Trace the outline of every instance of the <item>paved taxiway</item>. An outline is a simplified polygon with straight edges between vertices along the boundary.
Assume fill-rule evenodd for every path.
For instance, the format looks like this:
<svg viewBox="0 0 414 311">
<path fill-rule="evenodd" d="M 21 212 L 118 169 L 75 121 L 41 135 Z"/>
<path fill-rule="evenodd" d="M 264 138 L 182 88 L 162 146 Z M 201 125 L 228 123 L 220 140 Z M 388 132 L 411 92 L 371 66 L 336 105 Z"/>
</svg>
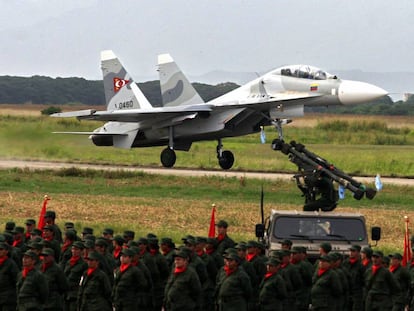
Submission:
<svg viewBox="0 0 414 311">
<path fill-rule="evenodd" d="M 112 170 L 119 170 L 143 172 L 151 174 L 185 176 L 214 176 L 227 177 L 248 178 L 252 178 L 270 180 L 282 179 L 285 180 L 293 180 L 293 174 L 276 173 L 249 172 L 214 170 L 197 170 L 193 169 L 163 168 L 137 167 L 126 166 L 108 165 L 84 164 L 60 162 L 34 161 L 10 160 L 0 160 L 0 169 L 17 168 L 24 168 L 36 170 L 47 169 L 58 169 L 75 167 L 81 169 Z M 414 179 L 408 178 L 395 178 L 381 177 L 382 185 L 390 184 L 414 186 Z M 354 177 L 359 181 L 365 184 L 374 183 L 375 176 L 369 177 Z"/>
</svg>

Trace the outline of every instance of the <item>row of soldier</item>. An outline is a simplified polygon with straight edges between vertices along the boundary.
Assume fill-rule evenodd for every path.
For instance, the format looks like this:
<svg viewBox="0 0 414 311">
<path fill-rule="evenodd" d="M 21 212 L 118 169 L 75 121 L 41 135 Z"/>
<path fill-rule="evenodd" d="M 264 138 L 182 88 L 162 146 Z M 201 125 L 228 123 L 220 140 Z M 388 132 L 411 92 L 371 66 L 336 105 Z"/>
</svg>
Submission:
<svg viewBox="0 0 414 311">
<path fill-rule="evenodd" d="M 282 250 L 265 257 L 262 244 L 254 241 L 235 243 L 227 234 L 228 222 L 220 221 L 217 225 L 219 233 L 217 239 L 187 236 L 182 239 L 184 246 L 177 249 L 171 238 L 163 238 L 159 241 L 154 234 L 135 240 L 134 231 L 125 231 L 122 236 L 116 235 L 110 228 L 103 230 L 102 237 L 96 238 L 91 228 L 84 228 L 79 239 L 71 223 L 66 223 L 62 241 L 58 242 L 60 231 L 54 221 L 56 214 L 50 210 L 45 215 L 46 225 L 42 231 L 36 230 L 34 220 L 26 220 L 27 231 L 8 222 L 0 246 L 0 289 L 0 306 L 6 310 L 25 310 L 30 309 L 59 310 L 150 310 L 216 310 L 309 310 L 309 305 L 315 310 L 403 310 L 409 303 L 411 280 L 409 272 L 401 266 L 401 255 L 393 254 L 389 269 L 383 262 L 389 257 L 373 251 L 369 248 L 361 250 L 357 245 L 350 247 L 348 259 L 339 254 L 331 252 L 329 244 L 321 244 L 321 257 L 314 266 L 306 258 L 306 249 L 293 245 L 289 240 L 282 243 Z M 13 291 L 12 281 L 6 291 L 7 273 L 18 278 Z M 6 257 L 11 257 L 5 266 Z M 18 265 L 21 269 L 17 277 Z"/>
</svg>

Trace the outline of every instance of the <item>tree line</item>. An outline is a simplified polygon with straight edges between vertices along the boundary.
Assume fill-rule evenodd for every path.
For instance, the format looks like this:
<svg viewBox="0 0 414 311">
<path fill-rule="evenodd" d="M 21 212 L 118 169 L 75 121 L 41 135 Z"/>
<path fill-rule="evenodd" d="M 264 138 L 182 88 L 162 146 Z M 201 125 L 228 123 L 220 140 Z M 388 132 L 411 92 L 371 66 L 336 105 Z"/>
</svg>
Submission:
<svg viewBox="0 0 414 311">
<path fill-rule="evenodd" d="M 58 105 L 75 104 L 94 105 L 105 105 L 105 100 L 102 80 L 87 80 L 83 78 L 71 77 L 73 78 L 54 78 L 43 76 L 24 77 L 8 76 L 0 76 L 0 104 L 23 104 L 28 103 L 35 104 Z M 355 106 L 321 107 L 306 108 L 306 111 L 351 114 L 390 115 L 414 115 L 414 96 L 405 102 L 399 101 L 393 102 L 390 97 L 386 97 L 373 103 Z M 198 83 L 193 83 L 193 85 L 203 99 L 207 101 L 222 95 L 238 87 L 239 85 L 229 82 L 213 85 Z M 143 93 L 154 106 L 162 106 L 162 101 L 159 80 L 137 83 Z"/>
</svg>

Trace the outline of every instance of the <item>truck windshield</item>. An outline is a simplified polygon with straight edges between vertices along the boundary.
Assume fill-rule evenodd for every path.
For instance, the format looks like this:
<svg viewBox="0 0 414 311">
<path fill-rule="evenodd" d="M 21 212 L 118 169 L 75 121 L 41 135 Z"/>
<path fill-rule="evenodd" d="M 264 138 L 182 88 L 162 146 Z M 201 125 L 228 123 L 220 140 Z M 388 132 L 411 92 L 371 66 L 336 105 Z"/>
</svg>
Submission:
<svg viewBox="0 0 414 311">
<path fill-rule="evenodd" d="M 282 239 L 301 240 L 305 239 L 314 240 L 344 240 L 349 242 L 356 241 L 364 241 L 367 239 L 365 226 L 363 220 L 358 218 L 332 217 L 320 217 L 316 215 L 311 217 L 303 217 L 296 215 L 294 217 L 284 216 L 280 216 L 276 218 L 274 226 L 273 235 L 278 239 Z"/>
</svg>

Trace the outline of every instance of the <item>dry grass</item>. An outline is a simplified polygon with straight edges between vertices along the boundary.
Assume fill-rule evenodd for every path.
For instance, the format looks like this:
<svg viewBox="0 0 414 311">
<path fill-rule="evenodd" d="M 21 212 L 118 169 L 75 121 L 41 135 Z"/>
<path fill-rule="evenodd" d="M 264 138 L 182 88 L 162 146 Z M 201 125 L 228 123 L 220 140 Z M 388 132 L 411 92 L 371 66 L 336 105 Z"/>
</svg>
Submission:
<svg viewBox="0 0 414 311">
<path fill-rule="evenodd" d="M 84 226 L 92 226 L 99 234 L 104 227 L 113 227 L 118 234 L 127 229 L 133 229 L 140 237 L 152 231 L 160 236 L 171 236 L 177 240 L 186 234 L 201 235 L 207 235 L 212 202 L 206 200 L 164 199 L 152 199 L 137 197 L 121 197 L 86 195 L 73 195 L 61 194 L 55 196 L 49 201 L 48 208 L 56 211 L 58 216 L 58 222 L 62 227 L 65 221 L 74 221 L 79 231 Z M 382 226 L 381 248 L 390 251 L 402 250 L 404 229 L 405 227 L 404 216 L 407 215 L 414 220 L 414 212 L 406 210 L 366 209 L 357 209 L 366 217 L 368 230 L 373 226 Z M 219 202 L 215 202 L 217 206 L 217 218 L 229 220 L 231 235 L 237 240 L 245 240 L 254 239 L 254 225 L 260 221 L 260 217 L 258 204 L 235 202 L 228 206 L 221 206 Z M 13 220 L 20 224 L 27 218 L 37 218 L 40 210 L 42 200 L 37 193 L 17 193 L 9 192 L 0 199 L 1 221 Z M 290 205 L 266 204 L 265 209 L 265 215 L 269 215 L 271 209 L 296 210 L 297 206 Z M 347 212 L 355 212 L 354 208 L 340 207 L 340 211 Z"/>
</svg>

